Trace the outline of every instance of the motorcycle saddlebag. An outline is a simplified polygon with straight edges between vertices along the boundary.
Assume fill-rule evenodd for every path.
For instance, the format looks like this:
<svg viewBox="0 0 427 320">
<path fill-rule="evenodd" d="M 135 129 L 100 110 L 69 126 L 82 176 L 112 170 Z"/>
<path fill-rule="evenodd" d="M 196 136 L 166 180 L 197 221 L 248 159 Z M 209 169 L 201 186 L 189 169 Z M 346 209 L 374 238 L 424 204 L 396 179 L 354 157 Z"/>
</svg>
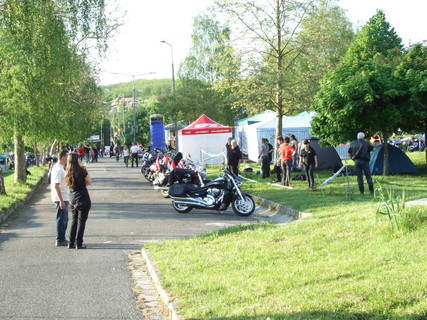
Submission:
<svg viewBox="0 0 427 320">
<path fill-rule="evenodd" d="M 169 187 L 169 195 L 173 197 L 179 197 L 186 196 L 188 191 L 187 184 L 183 184 L 179 183 L 180 184 L 174 184 Z"/>
</svg>

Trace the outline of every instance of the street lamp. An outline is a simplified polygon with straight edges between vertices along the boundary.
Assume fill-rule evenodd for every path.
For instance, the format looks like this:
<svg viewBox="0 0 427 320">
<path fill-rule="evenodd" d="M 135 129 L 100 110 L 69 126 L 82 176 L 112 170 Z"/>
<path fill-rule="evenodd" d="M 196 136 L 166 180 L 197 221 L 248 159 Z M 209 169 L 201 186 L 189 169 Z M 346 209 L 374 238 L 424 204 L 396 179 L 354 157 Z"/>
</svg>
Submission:
<svg viewBox="0 0 427 320">
<path fill-rule="evenodd" d="M 178 152 L 178 138 L 176 132 L 177 134 L 177 126 L 175 122 L 176 102 L 176 89 L 175 82 L 174 67 L 173 52 L 173 48 L 172 44 L 169 43 L 164 40 L 161 40 L 161 44 L 162 43 L 169 45 L 171 48 L 172 71 L 172 83 L 173 91 L 174 103 L 172 113 L 172 126 L 174 127 L 175 133 L 175 147 Z"/>
<path fill-rule="evenodd" d="M 134 74 L 136 75 L 113 72 L 110 72 L 113 74 L 121 75 L 124 76 L 128 76 L 132 77 L 133 91 L 133 104 L 132 102 L 133 108 L 133 129 L 132 127 L 133 135 L 133 142 L 136 142 L 136 133 L 137 129 L 136 122 L 136 115 L 135 111 L 136 107 L 135 102 L 136 102 L 135 93 L 135 81 L 134 83 L 135 77 L 151 74 L 155 74 L 157 72 L 151 72 L 140 74 Z"/>
</svg>

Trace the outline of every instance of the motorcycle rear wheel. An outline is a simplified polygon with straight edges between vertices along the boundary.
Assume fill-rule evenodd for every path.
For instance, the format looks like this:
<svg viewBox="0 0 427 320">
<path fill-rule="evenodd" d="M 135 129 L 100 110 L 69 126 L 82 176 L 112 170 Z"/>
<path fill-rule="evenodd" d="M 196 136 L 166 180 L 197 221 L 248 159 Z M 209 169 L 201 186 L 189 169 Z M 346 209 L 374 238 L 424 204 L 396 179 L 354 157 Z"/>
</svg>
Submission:
<svg viewBox="0 0 427 320">
<path fill-rule="evenodd" d="M 176 201 L 172 201 L 172 205 L 175 210 L 180 213 L 186 213 L 190 212 L 193 208 L 193 207 L 186 205 L 178 204 L 174 202 Z"/>
<path fill-rule="evenodd" d="M 231 205 L 233 210 L 237 215 L 242 216 L 249 216 L 254 212 L 255 208 L 255 203 L 253 199 L 247 194 L 243 194 L 244 201 L 239 197 L 241 196 L 236 196 L 232 201 Z"/>
</svg>

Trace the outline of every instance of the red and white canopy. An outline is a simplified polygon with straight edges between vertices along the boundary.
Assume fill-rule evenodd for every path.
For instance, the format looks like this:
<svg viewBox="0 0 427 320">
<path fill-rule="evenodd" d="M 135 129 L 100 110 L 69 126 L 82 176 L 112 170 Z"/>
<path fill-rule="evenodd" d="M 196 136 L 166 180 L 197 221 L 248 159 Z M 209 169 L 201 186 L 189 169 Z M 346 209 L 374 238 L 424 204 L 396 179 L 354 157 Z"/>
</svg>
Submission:
<svg viewBox="0 0 427 320">
<path fill-rule="evenodd" d="M 216 122 L 204 114 L 188 126 L 181 130 L 179 130 L 179 135 L 188 135 L 211 134 L 215 134 L 228 133 L 228 134 L 232 132 L 232 127 L 224 126 Z"/>
</svg>

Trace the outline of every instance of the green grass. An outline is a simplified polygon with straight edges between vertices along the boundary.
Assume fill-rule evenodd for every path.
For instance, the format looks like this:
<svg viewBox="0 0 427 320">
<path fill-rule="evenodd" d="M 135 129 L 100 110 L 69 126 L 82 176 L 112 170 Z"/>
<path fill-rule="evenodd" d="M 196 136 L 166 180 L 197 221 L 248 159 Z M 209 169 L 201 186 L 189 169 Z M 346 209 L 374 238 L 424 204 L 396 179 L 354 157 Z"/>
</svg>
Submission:
<svg viewBox="0 0 427 320">
<path fill-rule="evenodd" d="M 23 184 L 13 184 L 13 171 L 11 170 L 2 171 L 3 177 L 4 177 L 5 187 L 7 195 L 0 195 L 0 212 L 1 212 L 15 205 L 15 204 L 23 202 L 27 196 L 47 170 L 46 167 L 37 167 L 33 166 L 28 169 L 32 174 L 27 176 L 27 182 Z"/>
<path fill-rule="evenodd" d="M 420 319 L 427 319 L 427 252 L 425 248 L 427 231 L 427 215 L 425 207 L 406 208 L 402 218 L 404 227 L 400 233 L 393 232 L 387 217 L 377 218 L 376 213 L 379 203 L 371 195 L 358 195 L 355 177 L 351 177 L 352 200 L 348 200 L 345 178 L 341 176 L 319 191 L 305 190 L 305 181 L 295 182 L 293 186 L 302 190 L 290 190 L 262 184 L 245 183 L 245 190 L 314 215 L 300 222 L 287 225 L 256 224 L 230 228 L 186 240 L 168 241 L 145 246 L 153 256 L 163 277 L 163 284 L 177 300 L 181 314 L 187 319 Z M 423 152 L 409 155 L 421 170 L 418 176 L 406 176 L 376 177 L 383 187 L 389 188 L 398 193 L 405 191 L 406 200 L 427 197 L 427 175 Z M 320 181 L 330 176 L 330 171 L 319 172 Z"/>
</svg>

